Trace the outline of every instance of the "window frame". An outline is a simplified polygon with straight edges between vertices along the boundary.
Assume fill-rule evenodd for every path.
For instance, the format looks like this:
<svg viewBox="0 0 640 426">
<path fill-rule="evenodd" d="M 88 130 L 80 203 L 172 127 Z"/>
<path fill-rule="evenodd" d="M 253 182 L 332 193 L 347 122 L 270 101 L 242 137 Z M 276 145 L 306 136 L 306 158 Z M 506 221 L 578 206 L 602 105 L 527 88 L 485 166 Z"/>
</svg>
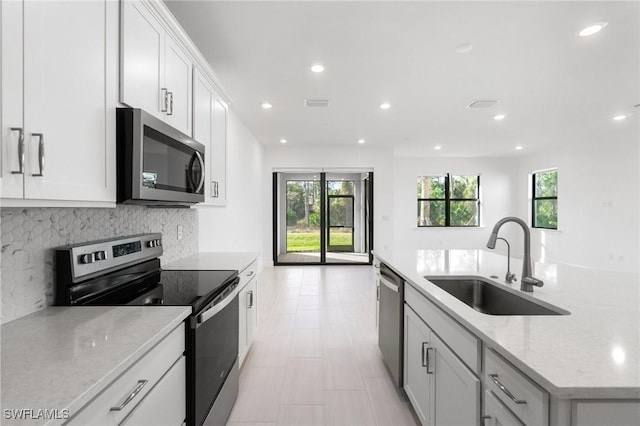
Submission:
<svg viewBox="0 0 640 426">
<path fill-rule="evenodd" d="M 550 168 L 548 169 L 538 170 L 531 173 L 531 218 L 531 226 L 533 229 L 550 230 L 558 230 L 558 214 L 556 210 L 556 226 L 552 227 L 538 226 L 536 223 L 536 201 L 543 200 L 556 200 L 556 208 L 557 210 L 558 194 L 557 181 L 556 184 L 556 195 L 551 197 L 547 196 L 545 197 L 536 197 L 536 175 L 551 172 L 556 172 L 556 180 L 558 175 L 558 168 Z"/>
<path fill-rule="evenodd" d="M 445 177 L 444 188 L 445 198 L 417 198 L 417 207 L 419 212 L 421 202 L 427 201 L 444 201 L 445 205 L 445 221 L 444 225 L 417 225 L 418 228 L 477 228 L 481 227 L 481 202 L 480 179 L 480 173 L 466 174 L 455 174 L 448 173 L 444 174 L 429 174 L 419 175 L 418 178 L 423 177 Z M 475 201 L 477 205 L 477 225 L 451 225 L 451 202 L 458 202 L 460 201 Z M 477 198 L 452 198 L 450 189 L 451 187 L 451 176 L 475 176 L 476 178 Z"/>
</svg>

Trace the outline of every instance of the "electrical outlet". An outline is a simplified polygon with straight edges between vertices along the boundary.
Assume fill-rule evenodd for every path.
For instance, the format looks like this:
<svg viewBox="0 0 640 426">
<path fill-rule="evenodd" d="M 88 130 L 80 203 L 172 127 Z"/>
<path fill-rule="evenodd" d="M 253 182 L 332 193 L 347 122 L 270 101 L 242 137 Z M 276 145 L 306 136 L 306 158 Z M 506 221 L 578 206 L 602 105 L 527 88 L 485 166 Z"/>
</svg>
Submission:
<svg viewBox="0 0 640 426">
<path fill-rule="evenodd" d="M 177 239 L 180 240 L 183 238 L 183 227 L 182 225 L 178 225 L 177 228 Z"/>
</svg>

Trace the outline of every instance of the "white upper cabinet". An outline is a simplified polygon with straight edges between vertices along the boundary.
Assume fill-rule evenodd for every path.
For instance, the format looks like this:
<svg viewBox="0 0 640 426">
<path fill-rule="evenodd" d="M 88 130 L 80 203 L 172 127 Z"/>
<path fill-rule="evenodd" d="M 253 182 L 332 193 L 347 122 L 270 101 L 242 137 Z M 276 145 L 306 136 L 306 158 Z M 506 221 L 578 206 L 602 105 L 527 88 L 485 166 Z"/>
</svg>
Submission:
<svg viewBox="0 0 640 426">
<path fill-rule="evenodd" d="M 121 29 L 121 89 L 120 98 L 121 102 L 132 107 L 140 108 L 166 122 L 187 135 L 192 136 L 192 62 L 185 50 L 171 36 L 145 2 L 126 0 L 122 2 Z"/>
<path fill-rule="evenodd" d="M 216 93 L 208 79 L 196 68 L 194 68 L 193 88 L 194 120 L 194 139 L 205 145 L 207 150 L 205 164 L 206 181 L 205 186 L 205 202 L 201 205 L 224 205 L 226 195 L 225 186 L 226 152 L 227 106 Z"/>
<path fill-rule="evenodd" d="M 115 202 L 115 107 L 117 99 L 117 51 L 118 5 L 109 0 L 87 2 L 2 2 L 2 164 L 2 198 L 13 199 L 3 205 L 35 205 L 24 200 L 52 200 L 42 205 L 62 204 L 59 201 Z"/>
</svg>

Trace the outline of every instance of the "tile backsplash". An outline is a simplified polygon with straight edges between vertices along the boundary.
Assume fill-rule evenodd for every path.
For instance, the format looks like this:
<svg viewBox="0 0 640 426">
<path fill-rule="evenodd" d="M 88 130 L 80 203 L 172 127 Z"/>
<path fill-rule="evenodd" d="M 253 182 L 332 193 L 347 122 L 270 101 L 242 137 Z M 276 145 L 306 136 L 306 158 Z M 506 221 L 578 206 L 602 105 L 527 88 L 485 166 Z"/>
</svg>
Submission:
<svg viewBox="0 0 640 426">
<path fill-rule="evenodd" d="M 53 302 L 55 278 L 54 269 L 54 248 L 64 245 L 142 233 L 162 232 L 164 253 L 161 259 L 163 264 L 198 252 L 198 216 L 196 210 L 147 208 L 142 206 L 119 206 L 114 209 L 82 208 L 0 208 L 1 247 L 0 276 L 1 298 L 1 322 L 4 323 L 50 306 Z M 177 239 L 177 225 L 183 225 L 182 240 Z"/>
</svg>

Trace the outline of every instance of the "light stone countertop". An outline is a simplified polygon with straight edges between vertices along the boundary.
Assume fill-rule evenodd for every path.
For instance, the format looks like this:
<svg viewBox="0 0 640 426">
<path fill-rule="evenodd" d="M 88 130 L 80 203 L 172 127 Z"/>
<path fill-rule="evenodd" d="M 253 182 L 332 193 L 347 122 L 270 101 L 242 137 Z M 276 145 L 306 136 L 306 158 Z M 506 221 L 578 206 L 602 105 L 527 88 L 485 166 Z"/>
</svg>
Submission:
<svg viewBox="0 0 640 426">
<path fill-rule="evenodd" d="M 167 306 L 75 307 L 52 307 L 1 325 L 1 411 L 3 425 L 18 424 L 23 425 L 60 424 L 66 421 L 61 418 L 47 422 L 45 418 L 33 420 L 7 420 L 5 410 L 32 409 L 36 415 L 37 410 L 56 410 L 60 418 L 64 409 L 72 416 L 184 320 L 192 312 L 190 307 L 173 307 Z"/>
<path fill-rule="evenodd" d="M 410 284 L 557 398 L 640 398 L 640 277 L 637 273 L 594 270 L 567 265 L 534 262 L 534 275 L 544 281 L 544 286 L 529 293 L 520 292 L 521 259 L 511 259 L 511 270 L 517 274 L 518 281 L 512 284 L 505 284 L 506 257 L 483 250 L 402 250 L 389 253 L 376 251 L 374 255 L 404 277 Z M 490 279 L 519 294 L 570 311 L 571 315 L 535 316 L 492 316 L 478 312 L 428 281 L 424 276 L 438 276 L 459 275 L 488 277 L 498 275 L 499 279 Z"/>
<path fill-rule="evenodd" d="M 249 266 L 252 262 L 258 258 L 258 254 L 249 252 L 200 252 L 172 262 L 162 265 L 162 269 L 167 270 L 237 270 L 240 272 Z"/>
</svg>

